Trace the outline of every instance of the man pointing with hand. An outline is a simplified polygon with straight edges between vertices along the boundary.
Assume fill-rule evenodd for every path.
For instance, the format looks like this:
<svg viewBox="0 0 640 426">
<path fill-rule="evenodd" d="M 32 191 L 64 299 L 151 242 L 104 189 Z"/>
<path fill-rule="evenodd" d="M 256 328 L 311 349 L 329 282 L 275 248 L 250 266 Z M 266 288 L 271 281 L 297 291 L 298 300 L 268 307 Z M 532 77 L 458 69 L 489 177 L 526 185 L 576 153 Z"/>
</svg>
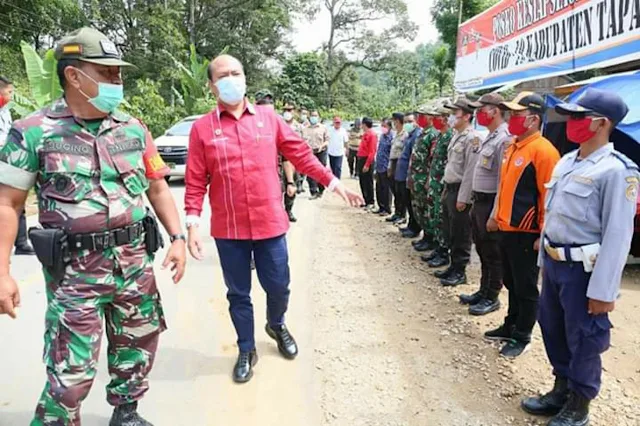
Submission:
<svg viewBox="0 0 640 426">
<path fill-rule="evenodd" d="M 316 159 L 308 145 L 270 108 L 250 104 L 245 98 L 246 82 L 242 64 L 233 56 L 223 55 L 213 60 L 209 68 L 209 84 L 218 101 L 217 108 L 196 121 L 191 131 L 186 178 L 185 206 L 189 231 L 188 244 L 192 257 L 203 259 L 202 243 L 198 227 L 204 197 L 208 190 L 212 210 L 211 233 L 216 243 L 227 288 L 231 317 L 238 336 L 239 356 L 233 372 L 233 380 L 240 383 L 250 381 L 258 357 L 255 349 L 253 308 L 250 297 L 251 283 L 250 262 L 253 254 L 259 279 L 267 294 L 267 334 L 276 341 L 280 352 L 287 359 L 294 359 L 298 353 L 297 345 L 284 323 L 284 317 L 288 304 L 290 279 L 285 235 L 289 227 L 289 221 L 282 205 L 282 195 L 278 172 L 278 156 L 280 152 L 296 169 L 339 195 L 348 203 L 355 207 L 363 205 L 362 197 L 344 188 L 338 179 Z"/>
</svg>

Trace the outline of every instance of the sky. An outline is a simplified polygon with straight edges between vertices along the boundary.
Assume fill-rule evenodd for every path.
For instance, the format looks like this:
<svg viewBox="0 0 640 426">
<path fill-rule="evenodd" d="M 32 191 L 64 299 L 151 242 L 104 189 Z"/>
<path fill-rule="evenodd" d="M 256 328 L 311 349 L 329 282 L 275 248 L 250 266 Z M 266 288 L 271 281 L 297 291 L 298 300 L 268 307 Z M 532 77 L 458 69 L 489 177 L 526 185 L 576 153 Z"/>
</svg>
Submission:
<svg viewBox="0 0 640 426">
<path fill-rule="evenodd" d="M 329 13 L 323 8 L 316 19 L 312 22 L 299 20 L 296 24 L 292 40 L 297 51 L 302 52 L 311 51 L 317 48 L 328 39 L 329 33 Z M 412 43 L 406 43 L 403 47 L 407 50 L 411 50 L 421 43 L 434 42 L 438 39 L 438 33 L 433 22 L 432 24 L 430 9 L 435 0 L 404 0 L 407 4 L 410 16 L 419 27 L 418 34 Z M 368 25 L 374 30 L 380 27 L 380 22 L 375 22 Z"/>
</svg>

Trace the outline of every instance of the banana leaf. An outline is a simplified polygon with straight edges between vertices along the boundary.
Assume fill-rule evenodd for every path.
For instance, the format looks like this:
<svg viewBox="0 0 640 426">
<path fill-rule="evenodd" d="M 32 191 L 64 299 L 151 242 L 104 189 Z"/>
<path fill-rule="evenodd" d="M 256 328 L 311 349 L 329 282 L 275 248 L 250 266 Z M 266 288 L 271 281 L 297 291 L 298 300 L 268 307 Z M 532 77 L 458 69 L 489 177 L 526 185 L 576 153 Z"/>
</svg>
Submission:
<svg viewBox="0 0 640 426">
<path fill-rule="evenodd" d="M 26 71 L 30 86 L 32 97 L 38 105 L 42 105 L 46 104 L 46 100 L 42 92 L 44 71 L 43 70 L 42 60 L 33 47 L 22 40 L 21 47 Z"/>
<path fill-rule="evenodd" d="M 42 82 L 41 92 L 47 99 L 47 104 L 61 97 L 63 92 L 62 91 L 57 74 L 57 62 L 55 58 L 53 49 L 51 49 L 46 52 L 43 64 L 43 68 L 44 72 Z"/>
</svg>

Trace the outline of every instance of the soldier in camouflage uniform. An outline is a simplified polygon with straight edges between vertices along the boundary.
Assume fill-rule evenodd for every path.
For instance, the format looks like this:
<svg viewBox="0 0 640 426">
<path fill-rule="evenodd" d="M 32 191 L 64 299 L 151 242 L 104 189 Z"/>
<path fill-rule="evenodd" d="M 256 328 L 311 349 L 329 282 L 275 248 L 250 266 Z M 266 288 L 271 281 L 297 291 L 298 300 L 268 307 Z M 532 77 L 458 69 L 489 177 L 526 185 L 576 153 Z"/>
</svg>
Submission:
<svg viewBox="0 0 640 426">
<path fill-rule="evenodd" d="M 428 255 L 424 255 L 420 258 L 432 267 L 440 263 L 442 258 L 448 257 L 449 250 L 442 231 L 443 211 L 441 198 L 444 187 L 443 178 L 447 160 L 449 142 L 450 142 L 453 136 L 453 130 L 449 127 L 448 118 L 451 111 L 445 107 L 446 103 L 436 107 L 433 111 L 439 115 L 433 117 L 432 123 L 434 127 L 439 133 L 430 155 L 431 161 L 429 169 L 428 187 L 427 194 L 427 217 L 425 233 L 433 236 L 436 247 L 432 253 Z"/>
<path fill-rule="evenodd" d="M 440 133 L 432 126 L 432 120 L 436 113 L 427 106 L 419 108 L 418 113 L 426 117 L 427 126 L 423 137 L 414 145 L 410 165 L 410 175 L 411 189 L 413 197 L 412 202 L 412 206 L 417 221 L 423 231 L 423 238 L 412 243 L 415 249 L 420 252 L 424 251 L 433 250 L 435 246 L 434 236 L 428 232 L 427 218 L 428 198 L 428 179 L 432 147 Z"/>
<path fill-rule="evenodd" d="M 0 312 L 14 316 L 20 299 L 17 285 L 9 274 L 9 251 L 15 237 L 18 209 L 22 208 L 29 190 L 35 187 L 39 202 L 39 220 L 43 227 L 64 230 L 70 250 L 65 256 L 60 278 L 56 278 L 45 268 L 47 301 L 44 359 L 48 379 L 38 404 L 32 426 L 80 425 L 80 404 L 87 396 L 95 378 L 103 327 L 109 340 L 108 359 L 111 381 L 107 386 L 107 401 L 115 407 L 109 426 L 150 426 L 137 412 L 137 403 L 148 389 L 147 376 L 152 367 L 160 334 L 166 327 L 153 269 L 153 254 L 148 253 L 145 243 L 147 210 L 143 198 L 145 193 L 171 237 L 172 243 L 163 265 L 172 265 L 174 283 L 184 274 L 185 245 L 177 209 L 164 178 L 168 170 L 155 149 L 151 136 L 141 122 L 115 109 L 122 99 L 120 67 L 125 66 L 115 45 L 95 29 L 83 28 L 64 37 L 57 46 L 58 72 L 65 96 L 51 105 L 14 124 L 0 156 L 0 221 L 6 229 L 0 238 Z"/>
<path fill-rule="evenodd" d="M 298 222 L 292 211 L 298 188 L 298 175 L 292 163 L 280 155 L 280 165 L 279 172 L 281 177 L 282 189 L 284 194 L 285 212 L 286 210 L 290 222 Z M 294 108 L 292 104 L 288 103 L 284 105 L 283 112 L 283 118 L 285 121 L 298 136 L 302 137 L 302 132 L 303 126 L 296 121 L 293 114 Z"/>
</svg>

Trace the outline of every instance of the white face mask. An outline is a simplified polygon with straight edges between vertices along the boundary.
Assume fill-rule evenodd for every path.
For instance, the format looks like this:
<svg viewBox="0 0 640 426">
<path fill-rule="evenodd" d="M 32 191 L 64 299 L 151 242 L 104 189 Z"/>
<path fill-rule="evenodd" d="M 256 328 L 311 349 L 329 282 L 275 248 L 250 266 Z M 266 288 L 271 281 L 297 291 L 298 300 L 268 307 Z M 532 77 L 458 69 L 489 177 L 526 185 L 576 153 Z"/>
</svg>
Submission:
<svg viewBox="0 0 640 426">
<path fill-rule="evenodd" d="M 293 114 L 291 112 L 287 111 L 286 110 L 283 114 L 283 119 L 286 121 L 291 121 L 293 118 Z"/>
<path fill-rule="evenodd" d="M 452 128 L 456 126 L 455 125 L 457 122 L 457 118 L 455 116 L 451 115 L 448 118 L 448 126 Z"/>
</svg>

